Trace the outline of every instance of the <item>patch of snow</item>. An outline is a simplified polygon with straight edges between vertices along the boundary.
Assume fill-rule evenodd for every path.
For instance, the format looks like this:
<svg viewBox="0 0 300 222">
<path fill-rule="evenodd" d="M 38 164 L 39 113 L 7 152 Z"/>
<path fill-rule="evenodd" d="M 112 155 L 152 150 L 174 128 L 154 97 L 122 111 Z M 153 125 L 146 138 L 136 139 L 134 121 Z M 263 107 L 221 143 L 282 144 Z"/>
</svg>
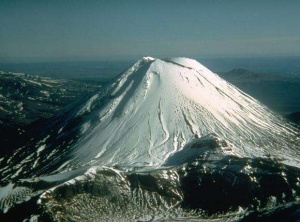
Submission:
<svg viewBox="0 0 300 222">
<path fill-rule="evenodd" d="M 64 128 L 63 127 L 59 129 L 58 134 L 60 134 Z"/>
<path fill-rule="evenodd" d="M 49 97 L 50 95 L 51 94 L 47 91 L 43 90 L 39 91 L 46 96 Z"/>
<path fill-rule="evenodd" d="M 39 82 L 32 80 L 28 79 L 24 79 L 24 81 L 31 83 L 35 85 L 41 86 L 43 85 Z"/>
<path fill-rule="evenodd" d="M 96 94 L 92 97 L 91 97 L 81 110 L 77 113 L 77 116 L 80 116 L 87 112 L 91 112 L 91 108 L 93 103 L 99 96 L 99 94 Z"/>
<path fill-rule="evenodd" d="M 38 222 L 39 221 L 39 217 L 41 216 L 38 215 L 32 215 L 30 219 L 29 218 L 29 222 Z M 25 220 L 25 222 L 26 222 L 26 221 Z"/>
<path fill-rule="evenodd" d="M 46 148 L 46 144 L 44 144 L 40 146 L 37 150 L 37 156 L 39 156 L 42 151 Z"/>
<path fill-rule="evenodd" d="M 9 183 L 9 184 L 3 187 L 0 187 L 0 200 L 3 199 L 9 195 L 10 192 L 11 194 L 12 189 L 13 191 L 14 185 L 11 183 Z"/>
<path fill-rule="evenodd" d="M 81 134 L 83 134 L 90 128 L 91 124 L 90 122 L 86 122 L 88 123 L 84 123 L 84 124 L 81 128 Z"/>
</svg>

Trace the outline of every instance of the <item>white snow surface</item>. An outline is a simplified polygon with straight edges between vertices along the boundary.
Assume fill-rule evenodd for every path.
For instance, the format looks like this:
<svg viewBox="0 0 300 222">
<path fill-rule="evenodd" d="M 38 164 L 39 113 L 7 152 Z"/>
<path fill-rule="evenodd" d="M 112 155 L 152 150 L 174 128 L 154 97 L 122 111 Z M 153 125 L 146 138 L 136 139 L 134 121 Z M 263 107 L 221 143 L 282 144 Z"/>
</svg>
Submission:
<svg viewBox="0 0 300 222">
<path fill-rule="evenodd" d="M 150 57 L 144 57 L 123 73 L 107 88 L 108 99 L 104 100 L 102 96 L 94 96 L 86 104 L 88 113 L 98 116 L 99 122 L 94 129 L 88 132 L 82 140 L 75 145 L 71 158 L 62 168 L 69 169 L 89 164 L 110 165 L 123 165 L 146 166 L 161 165 L 169 156 L 178 151 L 194 139 L 213 133 L 226 140 L 230 146 L 234 155 L 244 157 L 264 156 L 271 154 L 286 158 L 292 163 L 295 147 L 286 143 L 290 136 L 294 136 L 295 132 L 281 119 L 257 101 L 225 81 L 201 64 L 194 60 L 186 58 L 172 58 L 163 60 Z M 101 98 L 104 102 L 102 106 L 96 110 L 91 110 L 92 104 Z M 80 114 L 86 111 L 80 110 Z"/>
</svg>

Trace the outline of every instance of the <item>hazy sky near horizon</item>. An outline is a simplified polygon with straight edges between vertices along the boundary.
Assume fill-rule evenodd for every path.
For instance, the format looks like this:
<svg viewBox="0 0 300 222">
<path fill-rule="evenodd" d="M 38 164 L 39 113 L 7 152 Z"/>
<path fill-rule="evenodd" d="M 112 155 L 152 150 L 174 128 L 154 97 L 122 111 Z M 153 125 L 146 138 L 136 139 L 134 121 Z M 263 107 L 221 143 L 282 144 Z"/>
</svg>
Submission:
<svg viewBox="0 0 300 222">
<path fill-rule="evenodd" d="M 185 56 L 190 57 L 267 56 L 287 56 L 300 55 L 300 18 L 299 14 L 300 6 L 300 1 L 294 0 L 283 1 L 279 0 L 248 1 L 230 0 L 226 1 L 220 0 L 203 1 L 199 0 L 148 0 L 90 0 L 86 1 L 56 0 L 49 1 L 21 0 L 0 0 L 0 57 L 2 61 L 15 60 L 103 60 L 132 58 L 149 55 L 156 57 Z"/>
</svg>

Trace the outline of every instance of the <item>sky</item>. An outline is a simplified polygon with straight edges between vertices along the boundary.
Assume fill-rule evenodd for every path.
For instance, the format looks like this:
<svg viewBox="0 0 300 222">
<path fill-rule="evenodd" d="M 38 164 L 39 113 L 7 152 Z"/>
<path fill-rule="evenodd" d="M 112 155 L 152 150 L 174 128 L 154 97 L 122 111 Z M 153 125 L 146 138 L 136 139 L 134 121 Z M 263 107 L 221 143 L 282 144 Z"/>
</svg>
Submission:
<svg viewBox="0 0 300 222">
<path fill-rule="evenodd" d="M 165 57 L 181 56 L 192 57 L 233 57 L 262 56 L 300 56 L 300 18 L 299 14 L 300 6 L 300 1 L 296 0 L 253 0 L 249 1 L 235 0 L 209 0 L 205 1 L 199 0 L 90 0 L 83 1 L 68 0 L 0 0 L 0 61 L 33 61 L 102 60 L 111 60 L 138 59 L 142 56 Z"/>
</svg>

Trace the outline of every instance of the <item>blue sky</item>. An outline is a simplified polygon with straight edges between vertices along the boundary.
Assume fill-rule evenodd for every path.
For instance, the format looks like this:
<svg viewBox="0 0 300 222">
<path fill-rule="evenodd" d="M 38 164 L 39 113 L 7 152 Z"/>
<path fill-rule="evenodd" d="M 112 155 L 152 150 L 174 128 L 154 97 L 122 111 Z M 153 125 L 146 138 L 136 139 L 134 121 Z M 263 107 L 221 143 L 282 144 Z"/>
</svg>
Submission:
<svg viewBox="0 0 300 222">
<path fill-rule="evenodd" d="M 0 0 L 0 57 L 1 61 L 16 60 L 107 60 L 132 59 L 148 55 L 156 57 L 184 56 L 191 57 L 236 57 L 259 56 L 287 56 L 300 55 L 300 1 L 279 1 L 275 0 L 271 1 L 213 0 L 208 1 L 160 0 L 103 0 L 71 1 L 67 0 L 37 1 L 25 0 L 21 1 L 9 0 Z"/>
</svg>

